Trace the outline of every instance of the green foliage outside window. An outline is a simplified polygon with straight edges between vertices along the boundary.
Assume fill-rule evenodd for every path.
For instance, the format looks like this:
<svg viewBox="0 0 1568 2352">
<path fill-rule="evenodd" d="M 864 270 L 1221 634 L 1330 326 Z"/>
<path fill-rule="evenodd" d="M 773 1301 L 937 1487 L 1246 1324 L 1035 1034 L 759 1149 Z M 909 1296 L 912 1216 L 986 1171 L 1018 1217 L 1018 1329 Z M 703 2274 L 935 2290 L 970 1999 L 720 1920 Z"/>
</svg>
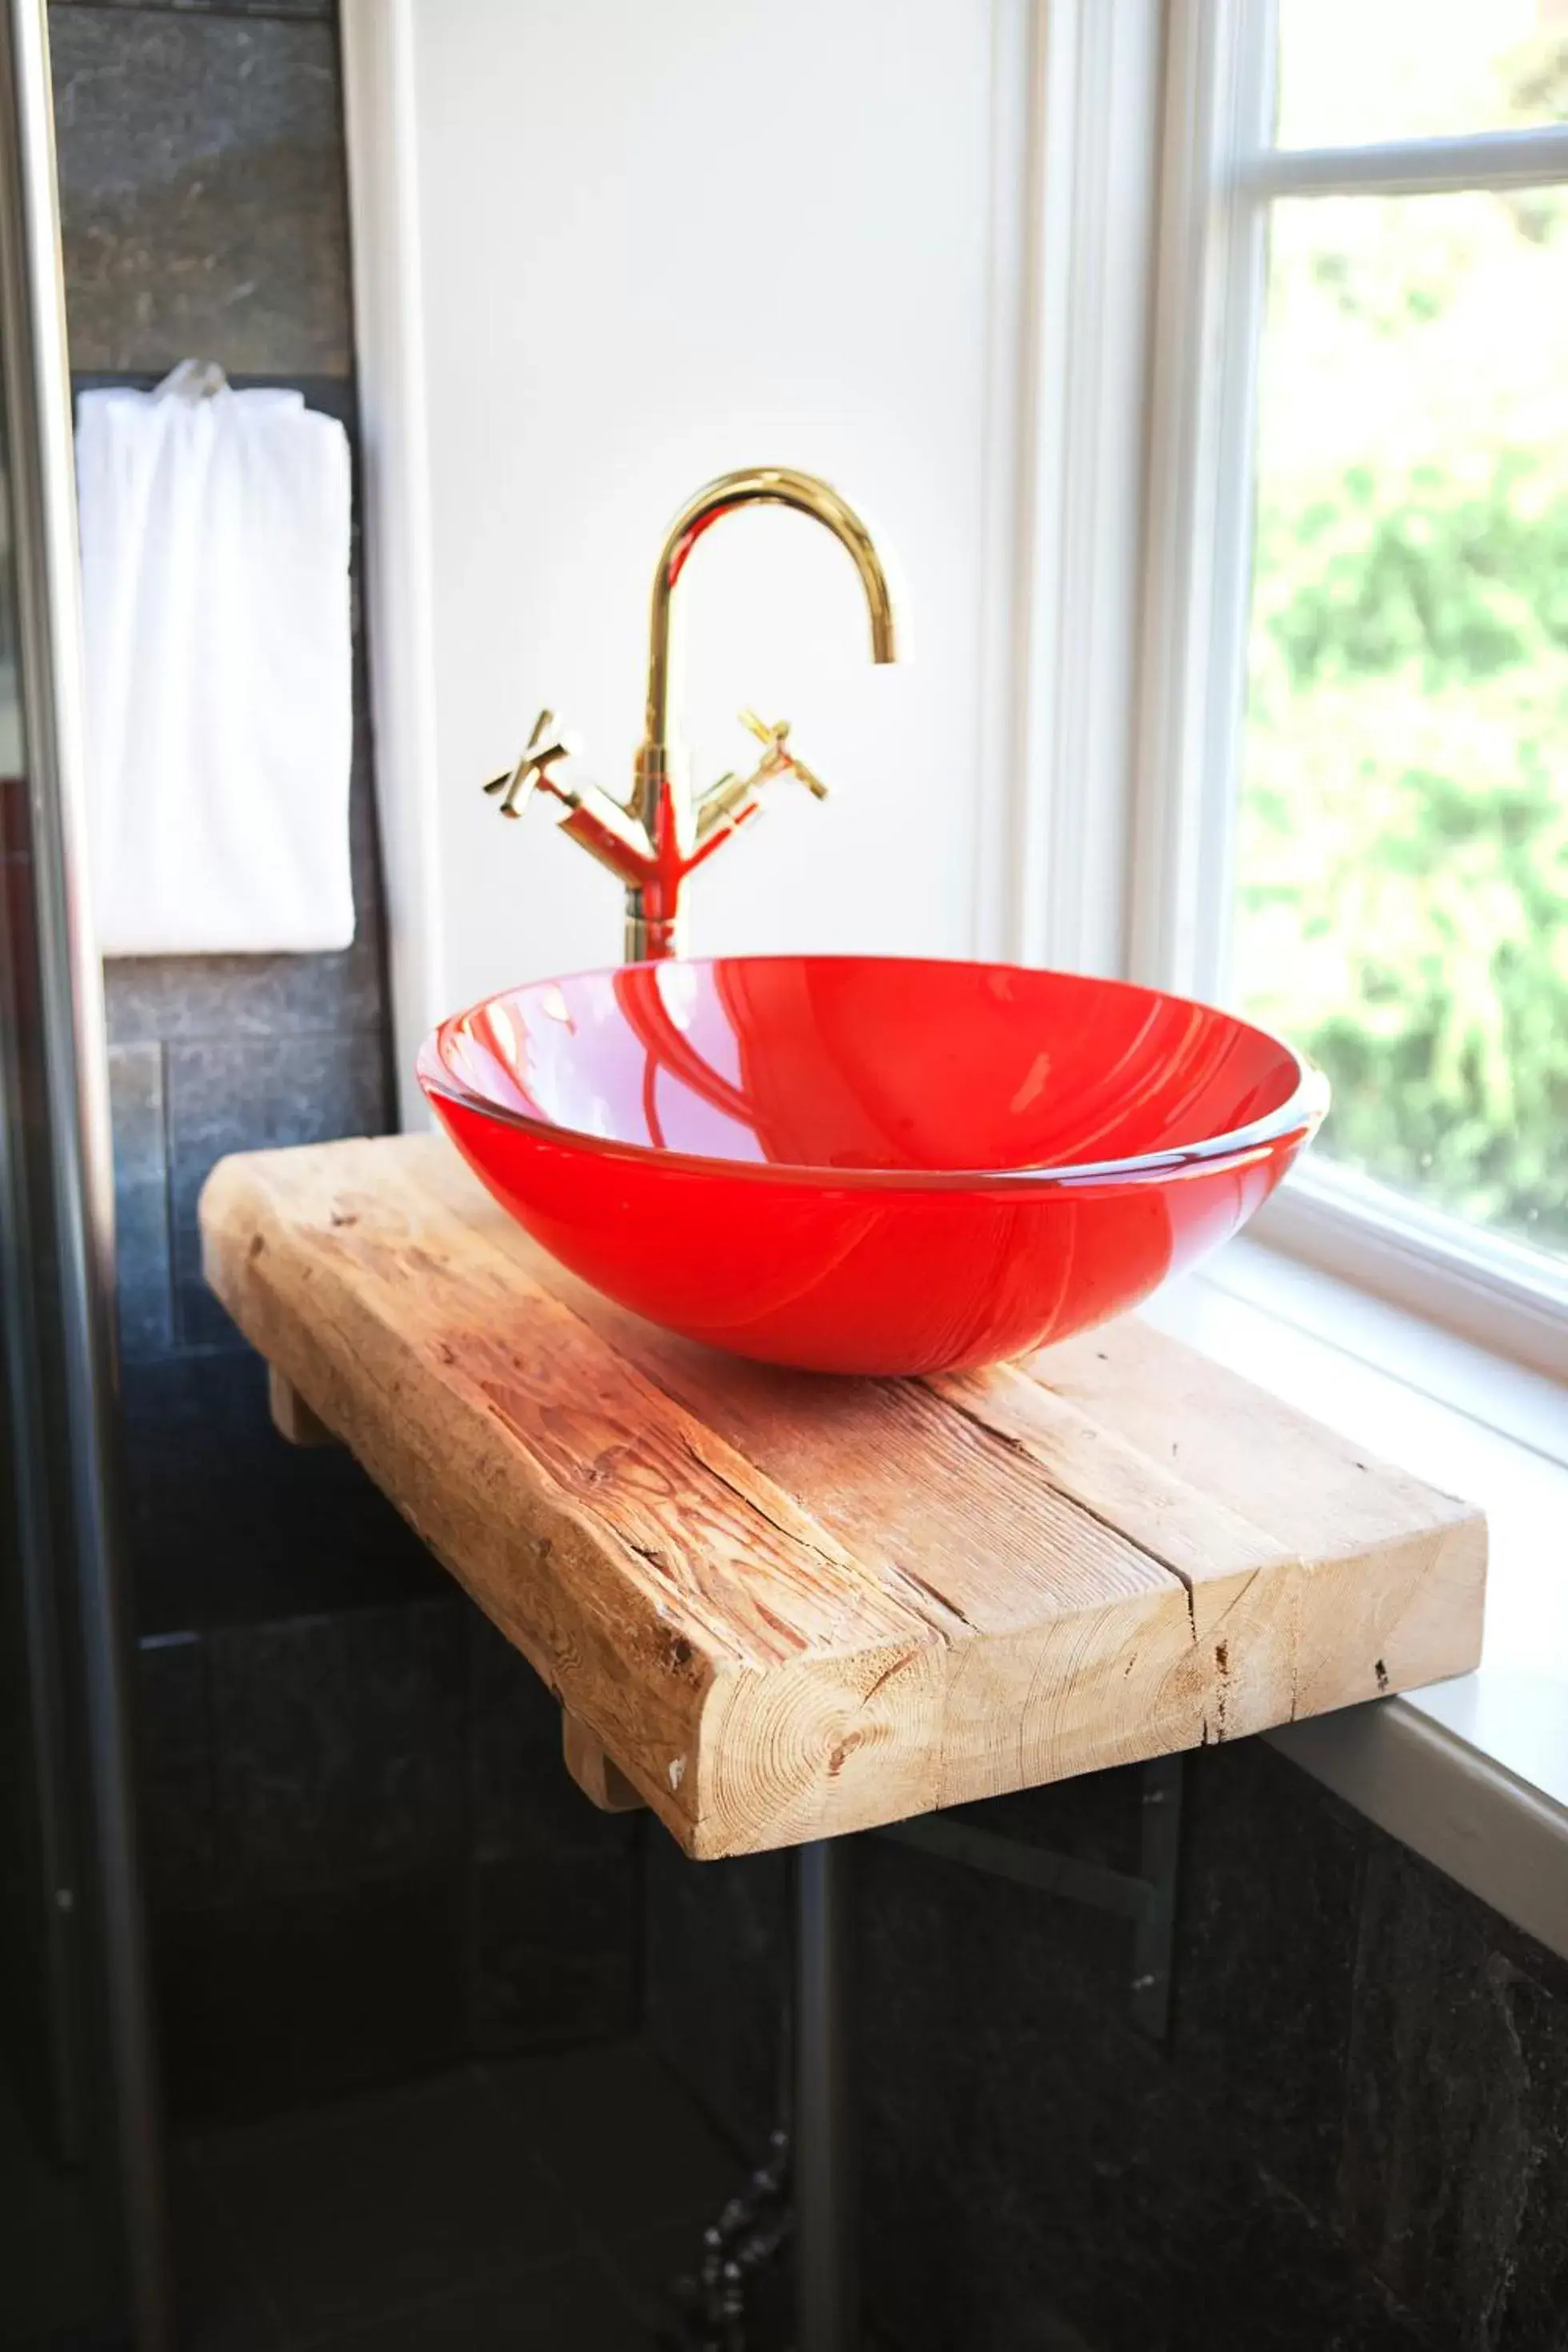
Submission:
<svg viewBox="0 0 1568 2352">
<path fill-rule="evenodd" d="M 1270 283 L 1237 898 L 1237 983 L 1248 1008 L 1314 1053 L 1335 1088 L 1325 1148 L 1339 1159 L 1456 1213 L 1568 1254 L 1568 209 L 1560 196 L 1477 196 L 1279 207 Z"/>
</svg>

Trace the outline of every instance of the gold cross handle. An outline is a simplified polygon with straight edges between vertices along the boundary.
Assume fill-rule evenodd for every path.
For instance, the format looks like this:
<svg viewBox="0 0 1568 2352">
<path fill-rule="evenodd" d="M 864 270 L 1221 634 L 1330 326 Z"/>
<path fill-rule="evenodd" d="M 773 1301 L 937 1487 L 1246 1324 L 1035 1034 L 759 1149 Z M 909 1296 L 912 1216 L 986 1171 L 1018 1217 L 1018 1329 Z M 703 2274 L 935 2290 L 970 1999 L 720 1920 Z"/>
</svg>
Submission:
<svg viewBox="0 0 1568 2352">
<path fill-rule="evenodd" d="M 558 783 L 549 772 L 552 762 L 577 754 L 581 748 L 576 739 L 555 726 L 554 714 L 547 709 L 540 712 L 525 750 L 513 768 L 488 781 L 482 788 L 488 795 L 503 794 L 500 813 L 510 818 L 518 818 L 535 787 L 542 787 L 572 807 L 576 800 L 569 788 Z"/>
<path fill-rule="evenodd" d="M 764 756 L 760 773 L 768 774 L 788 770 L 818 799 L 826 799 L 829 787 L 786 746 L 791 724 L 787 719 L 771 726 L 749 708 L 740 713 L 741 721 L 764 747 Z"/>
</svg>

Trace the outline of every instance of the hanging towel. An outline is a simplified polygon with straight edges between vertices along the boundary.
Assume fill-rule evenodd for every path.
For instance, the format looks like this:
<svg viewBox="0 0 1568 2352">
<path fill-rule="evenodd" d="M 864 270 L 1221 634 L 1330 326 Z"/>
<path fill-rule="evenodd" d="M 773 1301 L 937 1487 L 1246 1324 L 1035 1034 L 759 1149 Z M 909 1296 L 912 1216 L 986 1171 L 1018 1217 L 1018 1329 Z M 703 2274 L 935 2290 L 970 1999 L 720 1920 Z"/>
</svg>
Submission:
<svg viewBox="0 0 1568 2352">
<path fill-rule="evenodd" d="M 289 391 L 232 391 L 219 370 L 187 362 L 153 392 L 93 391 L 80 396 L 77 436 L 95 896 L 100 950 L 107 955 L 339 950 L 353 939 L 348 812 L 352 737 L 349 451 L 343 428 Z"/>
</svg>

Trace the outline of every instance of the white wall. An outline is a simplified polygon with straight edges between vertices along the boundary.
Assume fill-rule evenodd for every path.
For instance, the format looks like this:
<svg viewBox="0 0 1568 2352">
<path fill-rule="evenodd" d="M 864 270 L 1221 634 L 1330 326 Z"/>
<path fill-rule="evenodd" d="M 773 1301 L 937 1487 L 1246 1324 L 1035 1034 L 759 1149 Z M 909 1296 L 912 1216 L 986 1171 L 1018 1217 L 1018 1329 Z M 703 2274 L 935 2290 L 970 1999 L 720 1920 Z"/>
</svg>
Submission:
<svg viewBox="0 0 1568 2352">
<path fill-rule="evenodd" d="M 668 517 L 702 481 L 736 464 L 781 463 L 825 474 L 868 518 L 894 574 L 910 658 L 896 670 L 871 667 L 858 586 L 845 553 L 808 521 L 773 509 L 731 519 L 697 550 L 681 586 L 688 651 L 679 717 L 701 782 L 747 756 L 733 714 L 744 701 L 794 721 L 797 746 L 836 789 L 821 807 L 784 780 L 766 818 L 693 883 L 696 950 L 851 947 L 959 954 L 981 944 L 996 877 L 981 871 L 984 797 L 996 789 L 996 631 L 1006 626 L 994 444 L 1016 354 L 991 305 L 996 240 L 1017 213 L 1022 7 L 1005 0 L 347 0 L 346 23 L 371 501 L 378 719 L 405 1062 L 415 1024 L 519 978 L 616 959 L 622 908 L 614 881 L 552 830 L 544 804 L 507 826 L 478 786 L 512 757 L 547 701 L 585 737 L 587 772 L 623 794 L 640 727 L 651 568 Z"/>
</svg>

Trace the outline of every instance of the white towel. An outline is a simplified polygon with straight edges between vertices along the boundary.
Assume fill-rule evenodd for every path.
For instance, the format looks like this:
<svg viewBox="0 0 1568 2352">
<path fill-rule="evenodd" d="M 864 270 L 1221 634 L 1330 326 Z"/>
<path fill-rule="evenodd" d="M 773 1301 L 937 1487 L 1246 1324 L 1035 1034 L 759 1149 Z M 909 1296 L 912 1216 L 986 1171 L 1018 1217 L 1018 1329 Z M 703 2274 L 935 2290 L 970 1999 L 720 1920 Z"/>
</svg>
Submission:
<svg viewBox="0 0 1568 2352">
<path fill-rule="evenodd" d="M 343 427 L 288 391 L 231 391 L 217 370 L 186 362 L 152 394 L 108 390 L 80 396 L 77 436 L 96 909 L 100 950 L 106 955 L 342 950 L 354 935 L 347 821 L 352 737 L 349 451 Z"/>
</svg>

